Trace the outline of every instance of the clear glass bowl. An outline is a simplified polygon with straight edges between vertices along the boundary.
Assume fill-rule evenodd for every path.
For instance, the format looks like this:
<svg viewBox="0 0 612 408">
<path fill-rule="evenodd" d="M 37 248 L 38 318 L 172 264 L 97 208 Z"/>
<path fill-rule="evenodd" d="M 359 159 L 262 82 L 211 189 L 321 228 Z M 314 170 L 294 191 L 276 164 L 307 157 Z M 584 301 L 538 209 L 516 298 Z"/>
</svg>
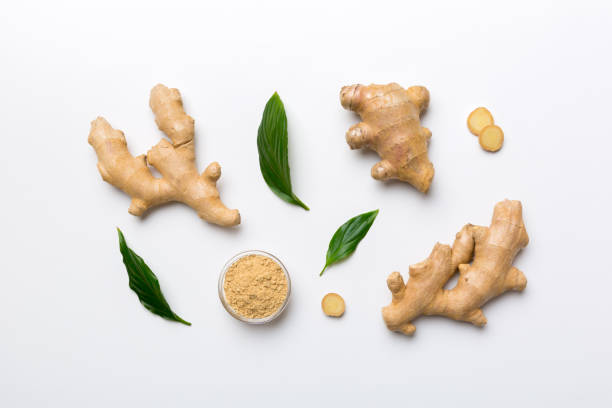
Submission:
<svg viewBox="0 0 612 408">
<path fill-rule="evenodd" d="M 222 304 L 229 314 L 238 320 L 251 324 L 264 324 L 272 321 L 282 314 L 286 307 L 289 301 L 291 290 L 291 282 L 289 274 L 286 268 L 278 258 L 271 254 L 263 251 L 255 250 L 250 250 L 248 251 L 240 252 L 231 258 L 222 268 L 218 283 L 218 293 Z M 276 262 L 281 268 L 285 275 L 287 282 L 287 295 L 281 307 L 274 313 L 268 316 L 261 318 L 248 318 L 241 315 L 234 311 L 229 304 L 225 296 L 224 286 L 225 276 L 228 269 L 239 259 L 249 255 L 259 255 L 267 257 Z"/>
</svg>

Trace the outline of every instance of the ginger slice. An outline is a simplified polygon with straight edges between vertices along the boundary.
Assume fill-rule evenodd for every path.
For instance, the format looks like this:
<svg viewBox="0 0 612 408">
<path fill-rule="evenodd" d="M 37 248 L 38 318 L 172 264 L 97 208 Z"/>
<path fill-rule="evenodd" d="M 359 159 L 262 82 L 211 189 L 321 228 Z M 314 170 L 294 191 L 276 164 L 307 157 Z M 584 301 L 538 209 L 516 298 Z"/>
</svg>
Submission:
<svg viewBox="0 0 612 408">
<path fill-rule="evenodd" d="M 479 136 L 479 142 L 482 148 L 487 151 L 494 152 L 498 151 L 502 147 L 504 139 L 504 134 L 501 128 L 495 125 L 490 125 L 483 128 Z"/>
<path fill-rule="evenodd" d="M 471 133 L 475 135 L 475 136 L 479 136 L 483 129 L 488 126 L 494 124 L 494 120 L 492 115 L 487 109 L 483 107 L 479 107 L 472 111 L 468 117 L 467 122 L 468 127 Z"/>
<path fill-rule="evenodd" d="M 345 303 L 343 298 L 339 294 L 333 293 L 327 293 L 322 300 L 321 305 L 324 313 L 328 316 L 334 317 L 338 317 L 342 316 L 345 310 Z"/>
</svg>

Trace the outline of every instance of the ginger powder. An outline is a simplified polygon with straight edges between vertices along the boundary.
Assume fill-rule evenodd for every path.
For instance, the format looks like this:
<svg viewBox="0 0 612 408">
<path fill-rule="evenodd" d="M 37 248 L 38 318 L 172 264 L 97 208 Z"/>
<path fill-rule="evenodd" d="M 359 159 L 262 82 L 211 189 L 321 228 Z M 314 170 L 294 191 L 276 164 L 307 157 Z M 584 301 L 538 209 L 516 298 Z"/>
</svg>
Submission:
<svg viewBox="0 0 612 408">
<path fill-rule="evenodd" d="M 272 259 L 263 255 L 247 255 L 236 260 L 228 269 L 225 275 L 223 286 L 226 301 L 235 313 L 250 319 L 260 319 L 272 315 L 281 308 L 288 294 L 288 283 L 284 272 L 280 265 Z"/>
</svg>

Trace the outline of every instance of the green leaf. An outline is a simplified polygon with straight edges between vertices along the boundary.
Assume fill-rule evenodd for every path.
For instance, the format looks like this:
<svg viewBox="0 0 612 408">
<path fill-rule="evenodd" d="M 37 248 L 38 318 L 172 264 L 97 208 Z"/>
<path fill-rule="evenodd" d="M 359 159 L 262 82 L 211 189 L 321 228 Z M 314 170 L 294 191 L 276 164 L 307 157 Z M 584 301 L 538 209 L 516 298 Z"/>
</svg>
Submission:
<svg viewBox="0 0 612 408">
<path fill-rule="evenodd" d="M 145 263 L 142 258 L 129 248 L 121 231 L 117 228 L 119 240 L 120 251 L 123 257 L 123 261 L 127 269 L 129 280 L 129 286 L 137 295 L 142 305 L 151 312 L 169 320 L 179 322 L 191 327 L 191 324 L 181 318 L 172 311 L 161 291 L 159 283 L 156 276 Z"/>
<path fill-rule="evenodd" d="M 354 252 L 358 245 L 368 232 L 378 214 L 379 210 L 364 213 L 352 218 L 342 225 L 335 233 L 330 241 L 326 257 L 326 262 L 324 267 L 319 276 L 321 276 L 327 267 L 346 258 Z"/>
<path fill-rule="evenodd" d="M 288 160 L 288 142 L 287 119 L 282 101 L 276 91 L 266 104 L 261 123 L 258 130 L 257 143 L 260 167 L 261 172 L 266 183 L 275 194 L 286 202 L 297 205 L 309 211 L 308 206 L 301 201 L 292 191 L 290 176 L 290 170 Z"/>
</svg>

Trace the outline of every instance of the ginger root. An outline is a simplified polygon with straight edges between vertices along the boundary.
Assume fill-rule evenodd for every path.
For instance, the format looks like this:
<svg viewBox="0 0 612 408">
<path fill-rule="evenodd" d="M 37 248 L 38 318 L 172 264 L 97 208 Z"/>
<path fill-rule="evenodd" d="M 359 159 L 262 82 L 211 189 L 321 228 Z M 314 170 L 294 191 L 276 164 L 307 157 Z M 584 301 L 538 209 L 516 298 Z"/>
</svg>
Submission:
<svg viewBox="0 0 612 408">
<path fill-rule="evenodd" d="M 152 90 L 150 96 L 150 105 L 159 129 L 165 133 L 171 141 L 163 139 L 145 155 L 134 157 L 129 153 L 123 132 L 115 129 L 103 118 L 99 117 L 92 122 L 88 140 L 95 150 L 98 158 L 98 168 L 103 180 L 119 188 L 132 198 L 128 212 L 138 217 L 150 208 L 171 201 L 183 202 L 194 209 L 203 220 L 222 226 L 233 226 L 240 223 L 240 215 L 238 211 L 229 209 L 221 202 L 216 184 L 221 174 L 220 164 L 212 162 L 200 176 L 195 163 L 194 138 L 194 120 L 184 112 L 180 92 L 176 89 L 170 89 L 158 83 Z M 155 178 L 147 165 L 155 167 L 161 174 L 163 178 Z"/>
<path fill-rule="evenodd" d="M 339 294 L 333 293 L 327 293 L 322 300 L 321 306 L 323 311 L 327 316 L 334 317 L 338 317 L 342 316 L 345 310 L 345 303 L 343 298 Z"/>
<path fill-rule="evenodd" d="M 372 167 L 371 174 L 376 180 L 398 179 L 409 183 L 424 193 L 428 191 L 434 174 L 434 168 L 428 157 L 427 145 L 432 133 L 420 124 L 420 115 L 427 108 L 429 101 L 429 92 L 425 87 L 415 86 L 405 89 L 395 83 L 385 85 L 355 85 L 343 87 L 340 94 L 341 103 L 344 108 L 358 113 L 362 121 L 349 129 L 346 134 L 346 140 L 352 150 L 366 147 L 377 152 L 382 159 Z"/>
<path fill-rule="evenodd" d="M 527 281 L 523 273 L 512 265 L 514 258 L 519 251 L 528 244 L 529 239 L 522 218 L 522 207 L 520 201 L 505 200 L 496 204 L 490 227 L 476 226 L 467 223 L 457 235 L 453 247 L 437 243 L 427 259 L 409 267 L 409 279 L 405 284 L 399 272 L 394 272 L 387 278 L 387 284 L 392 294 L 392 303 L 382 309 L 383 319 L 390 330 L 412 335 L 416 329 L 412 321 L 420 315 L 439 315 L 466 322 L 482 327 L 488 322 L 480 308 L 490 299 L 510 290 L 521 291 L 526 287 Z M 460 275 L 457 285 L 452 289 L 448 290 L 442 289 L 447 282 L 458 270 Z"/>
<path fill-rule="evenodd" d="M 494 124 L 494 120 L 492 115 L 489 110 L 483 107 L 479 107 L 472 111 L 468 117 L 467 122 L 468 127 L 471 133 L 476 136 L 479 136 L 482 130 L 487 126 Z"/>
<path fill-rule="evenodd" d="M 482 148 L 487 151 L 494 152 L 498 151 L 502 147 L 504 139 L 504 134 L 501 128 L 495 125 L 487 125 L 481 132 L 479 136 L 479 142 Z"/>
</svg>

